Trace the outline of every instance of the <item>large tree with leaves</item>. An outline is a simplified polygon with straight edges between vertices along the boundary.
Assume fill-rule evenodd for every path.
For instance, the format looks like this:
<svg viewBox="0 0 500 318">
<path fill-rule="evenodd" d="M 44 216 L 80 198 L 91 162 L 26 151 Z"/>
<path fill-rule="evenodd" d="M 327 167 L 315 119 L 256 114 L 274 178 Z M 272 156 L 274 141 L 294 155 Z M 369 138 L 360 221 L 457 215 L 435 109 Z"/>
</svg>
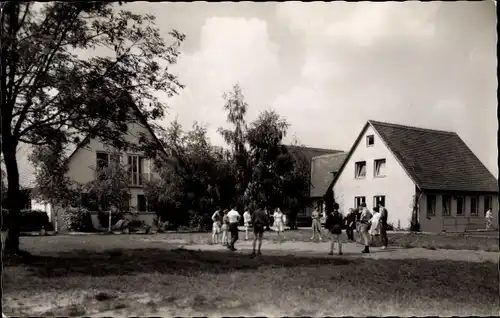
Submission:
<svg viewBox="0 0 500 318">
<path fill-rule="evenodd" d="M 248 106 L 246 102 L 241 88 L 239 84 L 235 84 L 229 93 L 224 93 L 223 96 L 225 102 L 223 108 L 227 113 L 227 122 L 233 126 L 229 129 L 220 127 L 218 130 L 223 137 L 225 141 L 231 148 L 231 160 L 234 164 L 236 181 L 234 187 L 239 197 L 243 197 L 246 189 L 251 179 L 251 174 L 252 168 L 249 154 L 248 141 L 248 126 L 245 117 L 247 112 Z"/>
<path fill-rule="evenodd" d="M 205 127 L 195 123 L 189 131 L 184 131 L 176 119 L 164 132 L 159 135 L 164 148 L 173 155 L 174 161 L 165 162 L 162 157 L 157 157 L 156 165 L 160 178 L 147 183 L 146 190 L 149 199 L 160 203 L 159 215 L 163 221 L 167 220 L 177 225 L 187 223 L 189 218 L 186 212 L 191 210 L 197 213 L 203 213 L 210 212 L 217 205 L 228 205 L 232 203 L 236 193 L 234 185 L 236 180 L 236 173 L 228 152 L 210 144 Z M 163 215 L 162 210 L 168 210 L 168 215 Z"/>
<path fill-rule="evenodd" d="M 253 166 L 252 178 L 246 191 L 246 196 L 252 201 L 260 201 L 266 202 L 269 208 L 281 207 L 283 203 L 284 193 L 283 194 L 284 177 L 293 167 L 293 162 L 287 159 L 287 150 L 282 142 L 290 125 L 273 110 L 261 112 L 258 117 L 250 126 L 247 135 L 247 139 L 250 149 L 250 155 Z"/>
<path fill-rule="evenodd" d="M 92 136 L 121 147 L 130 146 L 123 137 L 130 116 L 129 105 L 133 102 L 148 120 L 160 119 L 164 114 L 164 106 L 155 96 L 155 91 L 162 91 L 170 95 L 175 94 L 181 86 L 175 77 L 167 69 L 170 64 L 175 63 L 179 54 L 178 47 L 185 36 L 173 30 L 170 34 L 174 39 L 172 44 L 167 45 L 154 24 L 155 16 L 134 14 L 128 11 L 120 10 L 118 4 L 101 2 L 59 2 L 41 3 L 8 1 L 1 4 L 1 66 L 0 83 L 1 89 L 2 151 L 7 172 L 11 224 L 5 249 L 15 253 L 19 250 L 19 199 L 19 176 L 16 157 L 16 151 L 20 142 L 35 145 L 48 144 L 55 136 L 68 142 L 75 136 L 83 134 Z M 100 56 L 85 57 L 86 52 L 104 52 Z"/>
</svg>

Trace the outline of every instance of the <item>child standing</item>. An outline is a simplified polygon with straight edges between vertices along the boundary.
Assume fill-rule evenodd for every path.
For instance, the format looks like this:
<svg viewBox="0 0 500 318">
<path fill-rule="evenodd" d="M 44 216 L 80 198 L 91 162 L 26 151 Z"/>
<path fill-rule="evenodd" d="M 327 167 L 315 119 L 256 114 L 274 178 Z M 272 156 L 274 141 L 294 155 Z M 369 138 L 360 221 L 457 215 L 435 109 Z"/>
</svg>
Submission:
<svg viewBox="0 0 500 318">
<path fill-rule="evenodd" d="M 224 213 L 222 225 L 221 231 L 222 229 L 222 245 L 225 246 L 229 246 L 228 229 L 229 231 L 229 219 L 227 215 L 229 211 L 228 209 L 225 209 L 223 215 Z"/>
<path fill-rule="evenodd" d="M 248 234 L 249 228 L 251 224 L 251 215 L 249 211 L 248 212 L 249 208 L 247 206 L 246 210 L 243 215 L 244 222 L 245 234 L 245 240 L 248 240 Z"/>
<path fill-rule="evenodd" d="M 213 225 L 212 230 L 212 243 L 214 244 L 218 244 L 218 241 L 219 235 L 221 231 L 221 222 L 222 218 L 220 214 L 220 210 L 218 207 L 217 209 L 212 216 Z"/>
</svg>

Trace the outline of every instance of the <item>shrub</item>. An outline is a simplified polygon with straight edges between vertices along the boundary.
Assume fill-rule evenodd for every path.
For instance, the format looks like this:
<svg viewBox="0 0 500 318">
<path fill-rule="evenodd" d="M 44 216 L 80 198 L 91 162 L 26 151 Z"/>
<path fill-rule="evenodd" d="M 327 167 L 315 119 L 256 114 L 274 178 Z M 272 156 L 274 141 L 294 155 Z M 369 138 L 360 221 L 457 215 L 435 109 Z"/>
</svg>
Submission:
<svg viewBox="0 0 500 318">
<path fill-rule="evenodd" d="M 91 214 L 89 211 L 83 208 L 76 208 L 70 207 L 65 210 L 63 214 L 63 219 L 64 225 L 67 229 L 71 231 L 82 232 L 94 232 L 95 230 L 92 223 Z"/>
<path fill-rule="evenodd" d="M 48 215 L 45 211 L 37 210 L 31 210 L 27 209 L 25 210 L 21 210 L 20 216 L 20 220 L 19 224 L 20 226 L 20 230 L 26 232 L 34 231 L 38 231 L 43 228 L 47 230 L 51 230 L 53 229 L 52 225 L 49 221 Z"/>
<path fill-rule="evenodd" d="M 388 223 L 387 226 L 387 231 L 394 231 L 395 229 L 393 223 Z"/>
<path fill-rule="evenodd" d="M 201 215 L 197 214 L 193 214 L 190 219 L 189 227 L 192 229 L 196 231 L 203 231 L 203 226 L 204 228 L 203 222 L 203 218 Z"/>
<path fill-rule="evenodd" d="M 415 232 L 419 232 L 420 230 L 420 226 L 419 222 L 412 222 L 410 225 L 410 231 Z"/>
</svg>

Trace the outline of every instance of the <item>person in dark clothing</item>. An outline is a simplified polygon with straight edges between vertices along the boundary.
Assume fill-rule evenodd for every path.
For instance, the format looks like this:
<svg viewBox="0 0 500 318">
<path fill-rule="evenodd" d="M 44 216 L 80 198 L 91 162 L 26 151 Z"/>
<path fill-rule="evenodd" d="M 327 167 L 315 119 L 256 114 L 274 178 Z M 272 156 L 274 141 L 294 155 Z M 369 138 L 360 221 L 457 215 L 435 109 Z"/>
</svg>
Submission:
<svg viewBox="0 0 500 318">
<path fill-rule="evenodd" d="M 380 221 L 380 235 L 382 243 L 382 249 L 386 249 L 388 245 L 387 229 L 388 227 L 388 213 L 387 209 L 383 206 L 379 204 L 380 214 L 381 212 Z"/>
<path fill-rule="evenodd" d="M 332 237 L 331 242 L 330 251 L 329 255 L 333 255 L 333 253 L 335 242 L 337 242 L 339 247 L 338 255 L 342 255 L 342 245 L 340 235 L 341 237 L 343 219 L 342 216 L 338 210 L 339 206 L 336 202 L 333 205 L 333 212 L 328 212 L 327 217 L 325 224 L 325 228 L 328 229 Z"/>
<path fill-rule="evenodd" d="M 349 212 L 346 217 L 346 233 L 349 240 L 353 241 L 354 239 L 354 229 L 356 228 L 356 224 L 355 220 L 356 216 L 354 209 L 350 208 L 349 211 Z"/>
<path fill-rule="evenodd" d="M 265 206 L 261 203 L 258 208 L 251 216 L 251 222 L 254 230 L 253 251 L 252 256 L 256 256 L 256 244 L 258 239 L 258 250 L 257 255 L 261 255 L 261 248 L 262 244 L 263 234 L 266 228 L 269 224 L 269 219 L 267 214 L 265 211 Z"/>
</svg>

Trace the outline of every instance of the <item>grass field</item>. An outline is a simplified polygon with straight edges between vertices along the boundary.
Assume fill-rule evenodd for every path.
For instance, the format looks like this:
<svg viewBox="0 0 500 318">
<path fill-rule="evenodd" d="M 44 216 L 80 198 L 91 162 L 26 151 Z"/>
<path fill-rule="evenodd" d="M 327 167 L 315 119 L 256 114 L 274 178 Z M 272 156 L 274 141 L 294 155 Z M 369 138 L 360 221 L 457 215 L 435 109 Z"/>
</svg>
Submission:
<svg viewBox="0 0 500 318">
<path fill-rule="evenodd" d="M 4 259 L 3 296 L 4 313 L 9 315 L 68 316 L 96 315 L 115 316 L 145 315 L 166 316 L 216 316 L 225 315 L 305 316 L 460 315 L 498 315 L 498 266 L 492 262 L 475 263 L 421 259 L 402 260 L 388 259 L 310 257 L 298 255 L 265 255 L 256 259 L 226 251 L 190 251 L 178 248 L 189 240 L 198 243 L 206 237 L 199 234 L 168 234 L 169 243 L 133 239 L 133 235 L 110 235 L 27 237 L 21 239 L 21 247 L 34 255 L 26 260 Z"/>
</svg>

